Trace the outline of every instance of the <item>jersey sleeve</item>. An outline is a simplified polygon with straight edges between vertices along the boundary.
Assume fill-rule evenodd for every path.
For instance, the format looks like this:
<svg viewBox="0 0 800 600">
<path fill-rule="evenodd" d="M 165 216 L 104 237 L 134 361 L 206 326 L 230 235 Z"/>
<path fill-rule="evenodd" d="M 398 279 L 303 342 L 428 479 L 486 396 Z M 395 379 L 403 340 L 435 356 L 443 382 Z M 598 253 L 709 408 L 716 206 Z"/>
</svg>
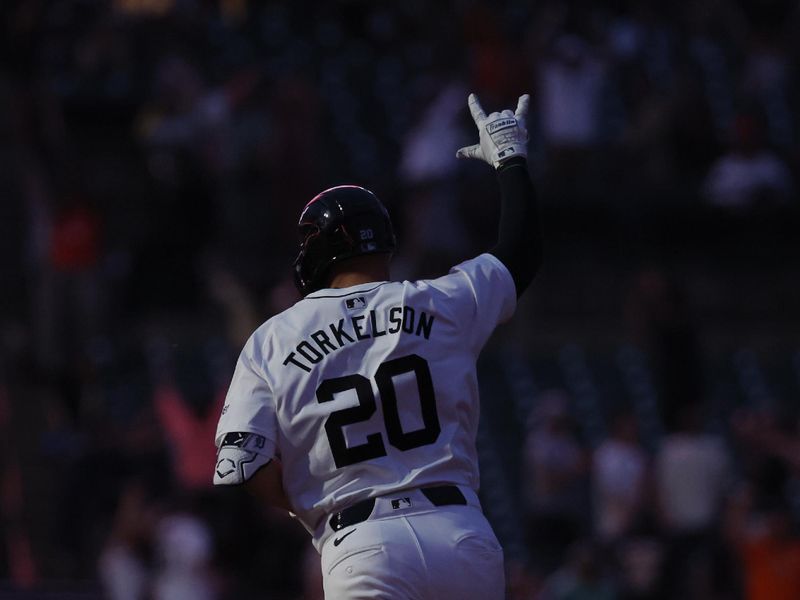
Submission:
<svg viewBox="0 0 800 600">
<path fill-rule="evenodd" d="M 270 386 L 260 367 L 260 351 L 253 337 L 245 346 L 238 360 L 216 431 L 215 442 L 218 449 L 217 462 L 213 482 L 218 485 L 240 484 L 247 480 L 262 466 L 276 456 L 277 424 L 275 401 Z"/>
<path fill-rule="evenodd" d="M 515 284 L 506 266 L 492 254 L 485 253 L 453 267 L 449 274 L 434 281 L 434 285 L 446 294 L 448 298 L 455 302 L 457 315 L 464 323 L 464 330 L 471 348 L 477 352 L 483 347 L 495 328 L 513 315 L 517 301 Z"/>
</svg>

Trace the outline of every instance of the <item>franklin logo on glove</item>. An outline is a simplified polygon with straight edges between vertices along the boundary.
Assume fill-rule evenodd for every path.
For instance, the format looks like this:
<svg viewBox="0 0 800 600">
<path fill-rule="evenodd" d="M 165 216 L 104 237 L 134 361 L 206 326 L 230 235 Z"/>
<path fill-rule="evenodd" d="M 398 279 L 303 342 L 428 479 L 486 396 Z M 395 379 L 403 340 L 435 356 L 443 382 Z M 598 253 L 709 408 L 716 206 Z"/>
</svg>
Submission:
<svg viewBox="0 0 800 600">
<path fill-rule="evenodd" d="M 491 122 L 486 125 L 486 128 L 489 134 L 492 134 L 500 130 L 505 129 L 511 127 L 515 127 L 517 123 L 516 119 L 512 118 L 505 118 L 495 121 Z"/>
</svg>

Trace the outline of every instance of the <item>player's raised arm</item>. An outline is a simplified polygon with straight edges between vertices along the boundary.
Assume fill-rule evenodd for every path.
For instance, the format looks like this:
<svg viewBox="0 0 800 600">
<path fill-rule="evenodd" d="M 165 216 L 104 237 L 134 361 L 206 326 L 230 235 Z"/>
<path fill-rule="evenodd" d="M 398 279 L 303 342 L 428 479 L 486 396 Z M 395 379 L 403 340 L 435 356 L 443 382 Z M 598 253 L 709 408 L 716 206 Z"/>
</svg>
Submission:
<svg viewBox="0 0 800 600">
<path fill-rule="evenodd" d="M 527 168 L 527 146 L 528 136 L 525 124 L 530 98 L 527 94 L 520 97 L 515 112 L 507 110 L 486 115 L 475 94 L 470 94 L 468 101 L 469 109 L 479 131 L 479 144 L 458 149 L 458 158 L 474 158 L 488 163 L 496 169 L 501 193 L 501 212 L 497 244 L 490 252 L 503 262 L 508 269 L 514 281 L 518 298 L 524 292 L 541 264 L 542 256 L 542 245 L 536 195 Z"/>
</svg>

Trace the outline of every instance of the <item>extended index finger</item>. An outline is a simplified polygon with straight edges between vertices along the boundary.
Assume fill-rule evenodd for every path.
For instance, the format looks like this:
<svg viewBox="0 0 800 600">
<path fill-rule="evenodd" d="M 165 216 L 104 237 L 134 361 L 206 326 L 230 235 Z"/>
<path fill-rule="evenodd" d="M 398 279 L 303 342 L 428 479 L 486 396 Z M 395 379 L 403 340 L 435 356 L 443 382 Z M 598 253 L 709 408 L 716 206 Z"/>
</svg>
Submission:
<svg viewBox="0 0 800 600">
<path fill-rule="evenodd" d="M 519 97 L 518 104 L 515 111 L 515 117 L 518 119 L 522 119 L 524 120 L 527 115 L 530 101 L 530 94 L 525 94 Z"/>
<path fill-rule="evenodd" d="M 468 105 L 472 116 L 475 122 L 479 123 L 486 119 L 486 115 L 477 97 L 474 93 L 471 93 L 468 98 Z"/>
</svg>

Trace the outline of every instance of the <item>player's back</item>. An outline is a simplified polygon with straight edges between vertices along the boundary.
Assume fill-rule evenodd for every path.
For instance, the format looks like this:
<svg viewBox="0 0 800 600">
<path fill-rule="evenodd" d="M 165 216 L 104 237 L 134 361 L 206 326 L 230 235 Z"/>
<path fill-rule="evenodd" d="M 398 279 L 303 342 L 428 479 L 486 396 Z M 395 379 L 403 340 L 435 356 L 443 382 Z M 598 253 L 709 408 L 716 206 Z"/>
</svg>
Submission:
<svg viewBox="0 0 800 600">
<path fill-rule="evenodd" d="M 311 294 L 258 329 L 242 352 L 267 383 L 270 404 L 265 410 L 274 411 L 275 431 L 258 431 L 275 442 L 279 450 L 286 492 L 298 517 L 311 531 L 328 514 L 359 500 L 399 490 L 441 484 L 459 484 L 476 490 L 479 482 L 475 441 L 479 411 L 475 361 L 481 347 L 499 320 L 514 310 L 513 284 L 504 267 L 491 255 L 486 254 L 462 264 L 445 277 L 427 281 L 369 283 L 342 289 L 324 289 Z M 495 301 L 488 305 L 481 296 L 494 289 Z M 236 395 L 237 376 L 228 395 Z"/>
<path fill-rule="evenodd" d="M 269 337 L 275 344 L 268 362 L 273 379 L 286 491 L 300 517 L 309 526 L 335 509 L 369 496 L 436 483 L 458 483 L 477 489 L 478 479 L 474 442 L 478 417 L 475 355 L 459 335 L 467 324 L 440 290 L 426 282 L 384 283 L 315 292 L 274 320 Z"/>
</svg>

